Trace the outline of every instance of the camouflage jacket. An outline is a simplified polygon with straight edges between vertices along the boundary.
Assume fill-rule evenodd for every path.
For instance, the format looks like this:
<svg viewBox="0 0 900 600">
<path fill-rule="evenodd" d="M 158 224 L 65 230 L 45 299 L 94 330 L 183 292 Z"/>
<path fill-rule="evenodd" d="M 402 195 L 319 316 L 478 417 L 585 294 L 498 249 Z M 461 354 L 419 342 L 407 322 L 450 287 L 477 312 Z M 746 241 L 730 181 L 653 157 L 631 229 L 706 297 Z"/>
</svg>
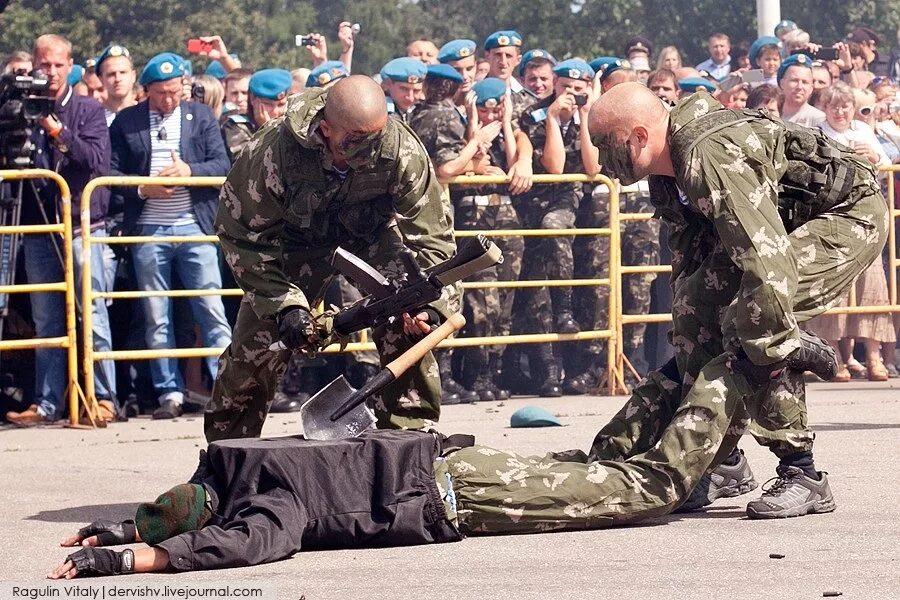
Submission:
<svg viewBox="0 0 900 600">
<path fill-rule="evenodd" d="M 238 154 L 249 142 L 253 135 L 257 131 L 257 127 L 249 115 L 241 114 L 234 114 L 225 119 L 221 126 L 222 133 L 229 159 L 233 165 Z"/>
<path fill-rule="evenodd" d="M 413 250 L 423 269 L 448 259 L 455 251 L 451 208 L 441 197 L 441 189 L 424 150 L 412 131 L 402 122 L 390 118 L 380 141 L 373 147 L 367 165 L 341 174 L 333 168 L 318 126 L 322 118 L 327 90 L 316 88 L 293 97 L 285 114 L 264 126 L 240 153 L 221 190 L 216 226 L 226 260 L 258 317 L 270 318 L 289 306 L 309 306 L 307 297 L 285 274 L 283 253 L 332 248 L 340 244 L 368 245 L 376 241 L 386 227 L 395 224 L 406 245 Z M 449 286 L 445 292 L 445 302 L 435 308 L 446 315 L 448 300 L 455 300 Z"/>
<path fill-rule="evenodd" d="M 424 102 L 415 106 L 409 117 L 409 125 L 418 136 L 429 156 L 435 165 L 443 165 L 457 158 L 466 144 L 464 123 L 460 114 L 453 103 L 452 98 L 438 102 Z"/>
</svg>

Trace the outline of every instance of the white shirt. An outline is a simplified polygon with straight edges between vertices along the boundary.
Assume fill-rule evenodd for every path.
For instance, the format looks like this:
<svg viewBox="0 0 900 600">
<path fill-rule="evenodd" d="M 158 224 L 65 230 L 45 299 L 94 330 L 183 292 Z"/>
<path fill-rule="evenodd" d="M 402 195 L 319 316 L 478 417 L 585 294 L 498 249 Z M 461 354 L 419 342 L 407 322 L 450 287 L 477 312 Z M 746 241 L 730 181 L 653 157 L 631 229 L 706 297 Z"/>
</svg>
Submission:
<svg viewBox="0 0 900 600">
<path fill-rule="evenodd" d="M 782 119 L 794 123 L 807 127 L 814 128 L 825 121 L 825 113 L 805 102 L 800 109 L 789 117 L 782 113 Z"/>
<path fill-rule="evenodd" d="M 152 152 L 151 156 L 150 175 L 154 176 L 172 163 L 172 151 L 180 159 L 181 129 L 181 106 L 179 105 L 171 114 L 163 115 L 154 111 L 150 111 L 150 136 Z M 182 225 L 196 222 L 189 191 L 186 187 L 176 187 L 172 198 L 162 199 L 148 198 L 137 224 L 172 225 Z"/>
<path fill-rule="evenodd" d="M 834 129 L 825 121 L 818 126 L 827 136 L 836 141 L 852 148 L 854 142 L 866 144 L 876 151 L 879 157 L 876 166 L 885 166 L 890 164 L 890 161 L 882 146 L 871 127 L 865 123 L 854 119 L 850 124 L 850 128 L 843 132 L 839 132 Z"/>
</svg>

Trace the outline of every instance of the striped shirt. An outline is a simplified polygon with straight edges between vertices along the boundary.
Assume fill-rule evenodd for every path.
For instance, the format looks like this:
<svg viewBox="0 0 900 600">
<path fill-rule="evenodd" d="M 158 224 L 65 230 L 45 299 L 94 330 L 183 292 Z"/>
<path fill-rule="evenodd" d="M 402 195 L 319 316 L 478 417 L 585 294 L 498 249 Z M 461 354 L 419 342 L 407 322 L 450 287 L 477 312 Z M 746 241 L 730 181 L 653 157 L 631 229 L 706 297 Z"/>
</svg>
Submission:
<svg viewBox="0 0 900 600">
<path fill-rule="evenodd" d="M 150 175 L 155 175 L 165 168 L 172 164 L 172 151 L 180 158 L 181 126 L 181 106 L 179 105 L 171 114 L 163 115 L 154 111 L 150 111 L 150 136 L 152 152 L 151 156 Z M 196 222 L 189 191 L 186 187 L 177 187 L 172 197 L 167 199 L 148 198 L 145 202 L 143 210 L 137 223 L 141 225 L 182 225 Z"/>
</svg>

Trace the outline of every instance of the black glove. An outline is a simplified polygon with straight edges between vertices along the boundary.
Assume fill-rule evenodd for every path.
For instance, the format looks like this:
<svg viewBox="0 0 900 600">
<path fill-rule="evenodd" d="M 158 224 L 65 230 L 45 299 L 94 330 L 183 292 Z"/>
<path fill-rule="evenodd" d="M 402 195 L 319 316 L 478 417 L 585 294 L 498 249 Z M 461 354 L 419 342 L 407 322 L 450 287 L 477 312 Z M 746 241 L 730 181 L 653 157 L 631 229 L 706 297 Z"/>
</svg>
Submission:
<svg viewBox="0 0 900 600">
<path fill-rule="evenodd" d="M 86 547 L 66 557 L 66 560 L 72 562 L 77 571 L 77 575 L 99 576 L 125 574 L 134 572 L 134 553 L 130 549 L 119 552 L 110 549 Z"/>
<path fill-rule="evenodd" d="M 80 540 L 96 535 L 98 539 L 98 546 L 104 546 L 130 544 L 136 542 L 136 528 L 133 520 L 129 520 L 121 522 L 109 521 L 100 519 L 80 529 L 78 533 Z"/>
<path fill-rule="evenodd" d="M 830 380 L 836 375 L 838 367 L 835 351 L 828 343 L 814 333 L 808 331 L 800 330 L 800 348 L 789 355 L 786 361 L 786 366 L 791 369 L 799 371 L 810 371 L 826 381 Z"/>
<path fill-rule="evenodd" d="M 312 316 L 308 310 L 300 307 L 290 307 L 282 311 L 276 318 L 279 338 L 286 348 L 292 350 L 300 350 L 310 347 L 309 336 L 315 334 L 315 330 Z"/>
</svg>

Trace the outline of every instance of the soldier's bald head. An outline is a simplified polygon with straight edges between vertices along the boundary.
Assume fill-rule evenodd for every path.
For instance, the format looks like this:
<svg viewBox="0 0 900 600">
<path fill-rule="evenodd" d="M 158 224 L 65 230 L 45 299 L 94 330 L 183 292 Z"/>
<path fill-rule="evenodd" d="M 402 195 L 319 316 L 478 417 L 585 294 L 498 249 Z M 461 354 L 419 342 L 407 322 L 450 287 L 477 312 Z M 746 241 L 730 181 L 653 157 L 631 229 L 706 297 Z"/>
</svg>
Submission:
<svg viewBox="0 0 900 600">
<path fill-rule="evenodd" d="M 592 142 L 600 150 L 600 161 L 606 173 L 620 179 L 623 183 L 630 184 L 650 174 L 669 174 L 671 162 L 668 153 L 667 133 L 668 129 L 668 111 L 661 101 L 643 84 L 633 82 L 620 84 L 603 93 L 590 109 L 588 124 Z"/>
<path fill-rule="evenodd" d="M 372 79 L 363 75 L 352 75 L 338 81 L 329 89 L 325 104 L 324 112 L 325 120 L 333 127 L 337 127 L 345 131 L 364 132 L 371 132 L 380 130 L 386 125 L 388 117 L 385 96 L 380 86 Z"/>
</svg>

